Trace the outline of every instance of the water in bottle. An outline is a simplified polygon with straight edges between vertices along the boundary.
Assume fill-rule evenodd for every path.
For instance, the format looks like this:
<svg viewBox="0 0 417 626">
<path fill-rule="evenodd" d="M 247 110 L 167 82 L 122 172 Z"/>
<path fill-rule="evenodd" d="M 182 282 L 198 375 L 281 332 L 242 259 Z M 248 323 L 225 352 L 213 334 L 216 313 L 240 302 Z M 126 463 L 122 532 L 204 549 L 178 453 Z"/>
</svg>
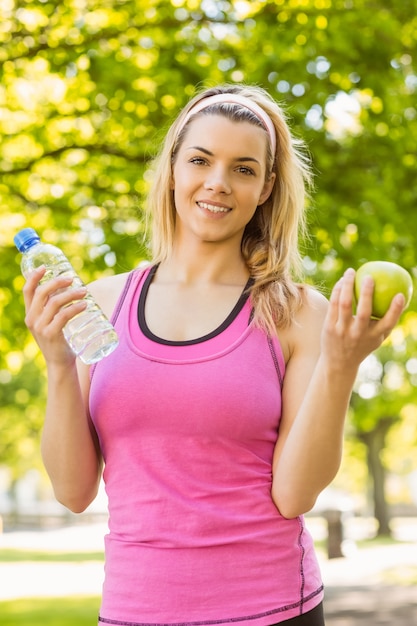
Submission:
<svg viewBox="0 0 417 626">
<path fill-rule="evenodd" d="M 86 364 L 95 363 L 112 352 L 118 346 L 118 339 L 117 334 L 112 325 L 91 295 L 86 293 L 87 308 L 75 316 L 66 324 L 63 330 L 64 335 L 73 352 Z M 31 228 L 26 228 L 17 233 L 14 239 L 17 248 L 22 254 L 21 270 L 25 278 L 35 269 L 45 265 L 46 271 L 41 281 L 42 283 L 58 276 L 72 277 L 73 281 L 69 289 L 82 287 L 83 283 L 62 251 L 58 248 L 50 244 L 41 242 L 39 235 Z"/>
</svg>

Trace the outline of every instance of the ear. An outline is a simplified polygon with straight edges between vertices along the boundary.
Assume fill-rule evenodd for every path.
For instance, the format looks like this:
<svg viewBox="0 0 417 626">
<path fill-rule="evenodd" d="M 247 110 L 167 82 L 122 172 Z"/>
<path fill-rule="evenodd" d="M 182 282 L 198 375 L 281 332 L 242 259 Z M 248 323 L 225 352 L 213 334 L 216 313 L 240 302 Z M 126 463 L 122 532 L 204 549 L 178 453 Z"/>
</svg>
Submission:
<svg viewBox="0 0 417 626">
<path fill-rule="evenodd" d="M 271 174 L 270 178 L 266 181 L 265 182 L 261 193 L 259 198 L 258 205 L 258 206 L 263 204 L 269 197 L 272 192 L 276 177 L 276 173 L 271 173 Z"/>
</svg>

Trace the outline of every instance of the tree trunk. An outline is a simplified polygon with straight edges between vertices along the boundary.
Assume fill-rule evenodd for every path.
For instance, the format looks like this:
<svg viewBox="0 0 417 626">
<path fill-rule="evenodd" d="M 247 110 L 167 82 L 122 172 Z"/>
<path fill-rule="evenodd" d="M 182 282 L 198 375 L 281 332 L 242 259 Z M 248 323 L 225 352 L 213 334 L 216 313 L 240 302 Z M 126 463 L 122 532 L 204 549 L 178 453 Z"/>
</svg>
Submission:
<svg viewBox="0 0 417 626">
<path fill-rule="evenodd" d="M 359 433 L 359 439 L 367 446 L 367 460 L 369 472 L 372 482 L 373 493 L 374 515 L 378 523 L 377 536 L 391 536 L 390 520 L 390 516 L 385 494 L 385 481 L 386 477 L 385 468 L 381 461 L 381 452 L 385 447 L 386 437 L 388 432 L 392 425 L 396 422 L 397 418 L 388 416 L 381 419 L 372 431 Z"/>
</svg>

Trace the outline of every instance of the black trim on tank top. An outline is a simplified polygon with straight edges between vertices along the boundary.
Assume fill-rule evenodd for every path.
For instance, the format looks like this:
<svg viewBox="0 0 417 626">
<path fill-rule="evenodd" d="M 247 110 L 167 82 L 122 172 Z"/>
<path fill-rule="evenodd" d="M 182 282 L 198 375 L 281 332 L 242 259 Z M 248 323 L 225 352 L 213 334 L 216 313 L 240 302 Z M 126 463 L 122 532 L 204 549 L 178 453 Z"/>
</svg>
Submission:
<svg viewBox="0 0 417 626">
<path fill-rule="evenodd" d="M 149 339 L 160 344 L 172 346 L 184 346 L 198 344 L 209 340 L 224 332 L 236 318 L 244 306 L 249 296 L 249 290 L 254 281 L 250 276 L 243 290 L 241 295 L 232 310 L 223 322 L 213 331 L 199 338 L 183 341 L 172 341 L 161 338 L 153 334 L 146 323 L 145 314 L 145 303 L 149 288 L 159 265 L 154 265 L 151 269 L 143 284 L 139 298 L 137 315 L 139 327 L 144 335 Z"/>
</svg>

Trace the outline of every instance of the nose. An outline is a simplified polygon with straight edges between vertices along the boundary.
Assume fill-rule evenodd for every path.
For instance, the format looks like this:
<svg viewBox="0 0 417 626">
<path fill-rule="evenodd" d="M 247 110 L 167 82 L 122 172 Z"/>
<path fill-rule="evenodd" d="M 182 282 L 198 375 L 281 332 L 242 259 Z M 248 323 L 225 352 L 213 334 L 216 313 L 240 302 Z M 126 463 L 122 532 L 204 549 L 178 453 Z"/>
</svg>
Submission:
<svg viewBox="0 0 417 626">
<path fill-rule="evenodd" d="M 211 167 L 208 171 L 204 185 L 205 189 L 217 193 L 230 194 L 231 190 L 231 187 L 228 174 L 226 170 L 222 167 Z"/>
</svg>

